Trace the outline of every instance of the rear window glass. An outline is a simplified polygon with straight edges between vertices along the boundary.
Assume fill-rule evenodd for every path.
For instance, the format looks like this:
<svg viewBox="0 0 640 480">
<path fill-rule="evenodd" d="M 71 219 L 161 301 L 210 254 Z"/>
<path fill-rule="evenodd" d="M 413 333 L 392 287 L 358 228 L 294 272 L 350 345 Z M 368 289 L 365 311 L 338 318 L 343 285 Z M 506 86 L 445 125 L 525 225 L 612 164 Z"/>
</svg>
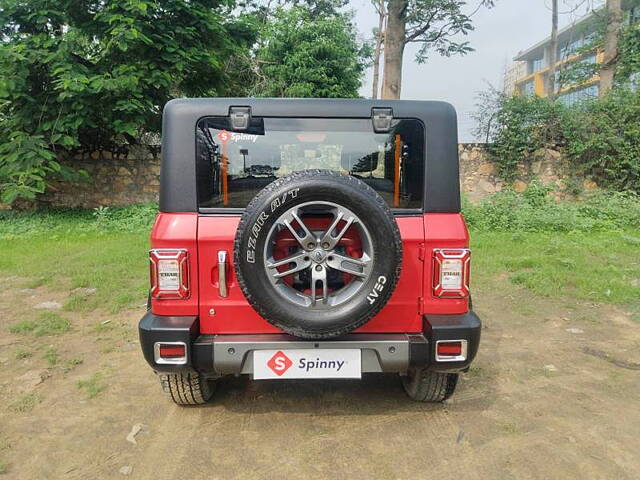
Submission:
<svg viewBox="0 0 640 480">
<path fill-rule="evenodd" d="M 371 119 L 343 119 L 252 118 L 249 129 L 242 132 L 231 131 L 229 118 L 213 117 L 200 120 L 197 130 L 197 174 L 199 206 L 205 208 L 244 208 L 261 189 L 276 179 L 296 171 L 311 169 L 326 169 L 352 175 L 362 180 L 378 192 L 392 208 L 413 209 L 422 207 L 424 176 L 424 128 L 420 120 L 395 120 L 391 132 L 382 134 L 373 132 Z"/>
</svg>

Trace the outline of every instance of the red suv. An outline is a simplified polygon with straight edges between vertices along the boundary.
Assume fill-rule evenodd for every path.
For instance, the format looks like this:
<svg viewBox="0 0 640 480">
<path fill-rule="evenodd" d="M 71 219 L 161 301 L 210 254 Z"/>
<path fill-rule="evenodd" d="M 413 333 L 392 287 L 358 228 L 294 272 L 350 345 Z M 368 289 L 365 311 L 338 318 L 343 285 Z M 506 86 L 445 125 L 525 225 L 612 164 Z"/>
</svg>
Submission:
<svg viewBox="0 0 640 480">
<path fill-rule="evenodd" d="M 460 211 L 456 119 L 455 109 L 443 102 L 280 99 L 182 99 L 169 102 L 164 109 L 160 209 L 152 231 L 150 308 L 138 325 L 144 357 L 158 375 L 164 390 L 178 404 L 202 404 L 211 398 L 217 378 L 230 374 L 247 374 L 256 379 L 357 378 L 368 372 L 398 372 L 408 396 L 417 401 L 443 401 L 454 392 L 459 372 L 467 370 L 479 347 L 481 322 L 470 308 L 468 232 Z"/>
</svg>

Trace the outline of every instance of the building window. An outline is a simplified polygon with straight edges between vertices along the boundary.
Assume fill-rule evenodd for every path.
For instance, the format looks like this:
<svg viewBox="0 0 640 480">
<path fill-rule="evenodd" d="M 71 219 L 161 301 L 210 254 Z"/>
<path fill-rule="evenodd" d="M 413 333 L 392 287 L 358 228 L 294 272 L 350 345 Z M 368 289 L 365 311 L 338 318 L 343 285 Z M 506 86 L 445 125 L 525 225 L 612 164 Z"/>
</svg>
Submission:
<svg viewBox="0 0 640 480">
<path fill-rule="evenodd" d="M 543 58 L 540 58 L 532 60 L 529 63 L 529 70 L 530 68 L 529 74 L 534 73 L 540 71 L 543 67 L 544 69 L 544 60 Z"/>
<path fill-rule="evenodd" d="M 639 21 L 640 21 L 640 6 L 636 6 L 631 9 L 630 14 L 630 23 L 633 24 Z"/>
<path fill-rule="evenodd" d="M 558 46 L 558 59 L 565 59 L 576 53 L 577 50 L 585 44 L 582 38 L 579 38 L 568 43 L 564 45 Z"/>
<path fill-rule="evenodd" d="M 522 87 L 522 93 L 527 96 L 534 95 L 534 84 L 533 80 L 526 82 Z"/>
<path fill-rule="evenodd" d="M 562 95 L 558 98 L 560 102 L 568 106 L 570 106 L 586 100 L 592 99 L 597 97 L 599 92 L 599 86 L 596 84 L 584 88 L 573 90 L 567 93 Z"/>
</svg>

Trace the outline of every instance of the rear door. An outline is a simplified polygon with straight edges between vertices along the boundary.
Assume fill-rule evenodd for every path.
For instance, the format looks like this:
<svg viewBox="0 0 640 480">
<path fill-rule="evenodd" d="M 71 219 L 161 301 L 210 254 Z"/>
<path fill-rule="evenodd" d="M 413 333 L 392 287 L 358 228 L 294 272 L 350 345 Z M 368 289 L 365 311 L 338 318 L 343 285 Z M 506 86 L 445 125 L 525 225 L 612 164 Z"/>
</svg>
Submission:
<svg viewBox="0 0 640 480">
<path fill-rule="evenodd" d="M 389 302 L 377 316 L 357 331 L 366 332 L 402 332 L 421 331 L 420 305 L 423 288 L 423 273 L 424 227 L 423 214 L 425 133 L 423 123 L 413 119 L 395 120 L 390 133 L 374 133 L 371 118 L 252 118 L 249 128 L 241 132 L 234 132 L 227 117 L 206 117 L 198 123 L 196 153 L 199 209 L 198 230 L 198 253 L 200 296 L 199 309 L 202 333 L 219 334 L 248 333 L 279 333 L 277 329 L 260 317 L 247 302 L 238 284 L 233 267 L 233 243 L 242 210 L 258 192 L 275 179 L 296 171 L 314 168 L 327 169 L 355 176 L 376 190 L 394 210 L 403 240 L 403 257 L 402 272 L 396 289 Z"/>
</svg>

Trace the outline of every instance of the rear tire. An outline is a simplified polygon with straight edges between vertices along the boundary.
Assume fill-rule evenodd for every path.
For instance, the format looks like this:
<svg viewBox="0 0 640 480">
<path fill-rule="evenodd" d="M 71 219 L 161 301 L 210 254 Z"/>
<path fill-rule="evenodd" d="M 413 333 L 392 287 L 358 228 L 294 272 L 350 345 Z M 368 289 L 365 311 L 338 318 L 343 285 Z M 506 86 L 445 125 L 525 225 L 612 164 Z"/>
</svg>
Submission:
<svg viewBox="0 0 640 480">
<path fill-rule="evenodd" d="M 416 368 L 408 372 L 407 376 L 402 377 L 403 386 L 408 396 L 413 400 L 421 402 L 441 402 L 447 399 L 454 393 L 457 384 L 459 373 L 447 373 L 431 371 L 424 368 Z"/>
<path fill-rule="evenodd" d="M 207 403 L 213 395 L 215 388 L 215 382 L 207 379 L 196 373 L 158 373 L 163 392 L 178 405 L 201 405 Z"/>
</svg>

